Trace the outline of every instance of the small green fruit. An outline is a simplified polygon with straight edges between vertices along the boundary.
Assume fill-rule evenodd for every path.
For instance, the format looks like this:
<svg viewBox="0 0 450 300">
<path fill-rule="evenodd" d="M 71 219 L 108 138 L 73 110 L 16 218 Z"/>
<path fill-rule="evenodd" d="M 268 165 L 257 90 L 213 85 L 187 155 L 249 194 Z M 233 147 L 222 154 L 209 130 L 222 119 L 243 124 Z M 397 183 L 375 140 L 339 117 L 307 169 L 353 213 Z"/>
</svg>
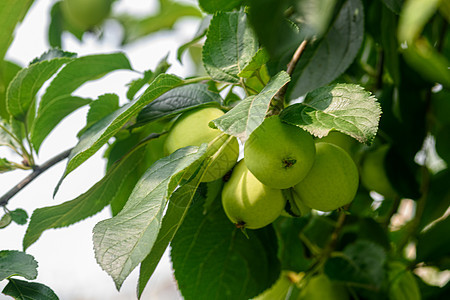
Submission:
<svg viewBox="0 0 450 300">
<path fill-rule="evenodd" d="M 348 135 L 340 132 L 338 131 L 330 131 L 326 137 L 314 140 L 317 142 L 325 142 L 330 143 L 336 145 L 340 147 L 344 150 L 352 157 L 353 157 L 354 152 L 354 148 L 358 143 L 355 139 Z"/>
<path fill-rule="evenodd" d="M 349 299 L 348 293 L 344 286 L 338 284 L 333 282 L 324 274 L 320 274 L 315 276 L 311 278 L 304 288 L 301 291 L 298 300 L 345 300 Z"/>
<path fill-rule="evenodd" d="M 312 166 L 314 161 L 315 151 L 313 138 L 310 134 L 296 126 L 284 123 L 282 123 L 278 116 L 266 118 L 261 125 L 252 132 L 244 147 L 244 160 L 248 168 L 258 180 L 264 184 L 273 188 L 284 189 L 294 186 L 304 178 Z"/>
<path fill-rule="evenodd" d="M 181 148 L 188 146 L 199 146 L 204 143 L 208 143 L 213 140 L 221 134 L 220 130 L 211 128 L 208 125 L 210 121 L 224 115 L 223 111 L 217 108 L 209 107 L 186 112 L 177 119 L 173 125 L 166 139 L 164 150 L 167 155 L 172 153 Z"/>
<path fill-rule="evenodd" d="M 390 146 L 388 145 L 384 145 L 372 151 L 366 153 L 363 159 L 360 172 L 361 176 L 361 181 L 364 187 L 370 191 L 374 191 L 386 197 L 392 198 L 396 196 L 396 192 L 390 183 L 385 170 L 385 158 Z"/>
<path fill-rule="evenodd" d="M 225 212 L 229 219 L 240 228 L 256 229 L 261 228 L 273 222 L 281 213 L 285 205 L 285 200 L 282 194 L 281 190 L 268 187 L 261 183 L 247 168 L 242 159 L 234 169 L 229 181 L 225 183 L 222 192 L 222 204 Z"/>
<path fill-rule="evenodd" d="M 62 3 L 62 12 L 68 22 L 79 29 L 85 31 L 91 29 L 96 26 L 102 23 L 109 14 L 111 9 L 112 0 L 64 0 Z"/>
<path fill-rule="evenodd" d="M 307 176 L 293 188 L 303 203 L 314 209 L 322 211 L 332 211 L 349 203 L 354 199 L 358 187 L 359 179 L 357 167 L 351 157 L 341 148 L 333 144 L 321 142 L 316 144 L 316 155 L 314 164 Z"/>
</svg>

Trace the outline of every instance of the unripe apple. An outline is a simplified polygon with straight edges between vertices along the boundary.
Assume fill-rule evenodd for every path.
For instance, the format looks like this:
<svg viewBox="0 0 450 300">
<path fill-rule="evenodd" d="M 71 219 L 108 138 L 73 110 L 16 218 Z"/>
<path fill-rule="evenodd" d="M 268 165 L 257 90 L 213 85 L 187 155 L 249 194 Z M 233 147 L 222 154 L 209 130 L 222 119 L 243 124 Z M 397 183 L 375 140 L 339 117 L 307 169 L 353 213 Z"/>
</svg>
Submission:
<svg viewBox="0 0 450 300">
<path fill-rule="evenodd" d="M 181 148 L 188 146 L 199 146 L 204 143 L 208 143 L 213 140 L 221 134 L 220 130 L 211 128 L 208 125 L 210 121 L 224 115 L 223 111 L 214 107 L 209 107 L 205 108 L 202 108 L 187 112 L 183 114 L 175 121 L 168 134 L 164 147 L 164 151 L 167 155 L 172 153 Z"/>
<path fill-rule="evenodd" d="M 229 181 L 225 183 L 222 192 L 222 204 L 225 212 L 229 219 L 240 228 L 256 229 L 261 228 L 273 222 L 281 213 L 285 205 L 285 200 L 282 194 L 281 190 L 271 188 L 261 183 L 247 168 L 242 159 L 236 166 L 233 171 Z"/>
<path fill-rule="evenodd" d="M 273 188 L 285 189 L 293 186 L 303 179 L 309 171 L 314 162 L 315 150 L 313 138 L 309 133 L 293 125 L 282 123 L 278 116 L 273 116 L 264 120 L 262 124 L 252 132 L 244 147 L 244 160 L 248 168 L 258 180 L 264 184 Z"/>
<path fill-rule="evenodd" d="M 239 155 L 239 145 L 236 138 L 222 133 L 220 130 L 211 128 L 208 125 L 210 121 L 223 115 L 225 113 L 217 108 L 208 107 L 186 112 L 174 123 L 166 139 L 164 147 L 164 153 L 170 154 L 179 149 L 188 146 L 199 146 L 204 143 L 208 143 L 208 147 L 206 155 L 211 160 L 208 165 L 204 165 L 203 168 L 207 168 L 201 182 L 208 182 L 213 181 L 222 177 L 235 165 Z M 190 177 L 193 173 L 188 171 L 185 177 Z M 192 169 L 197 168 L 194 165 Z"/>
<path fill-rule="evenodd" d="M 91 29 L 96 26 L 102 23 L 109 14 L 111 9 L 112 0 L 64 0 L 62 3 L 62 12 L 67 21 L 72 25 L 83 31 Z"/>
<path fill-rule="evenodd" d="M 364 187 L 370 191 L 374 191 L 386 197 L 395 197 L 397 193 L 392 186 L 387 176 L 385 168 L 385 158 L 390 146 L 386 144 L 372 151 L 367 152 L 364 156 L 361 165 L 360 173 L 361 177 L 361 181 Z"/>
<path fill-rule="evenodd" d="M 352 157 L 354 153 L 354 148 L 358 143 L 355 139 L 348 135 L 340 132 L 338 131 L 330 131 L 327 136 L 325 136 L 322 138 L 314 140 L 317 142 L 325 142 L 329 143 L 334 144 L 340 147 L 344 150 Z"/>
<path fill-rule="evenodd" d="M 310 279 L 306 285 L 301 290 L 298 300 L 345 300 L 349 299 L 348 293 L 344 286 L 338 284 L 333 282 L 324 274 L 320 274 L 315 276 Z"/>
<path fill-rule="evenodd" d="M 316 155 L 314 163 L 310 171 L 304 179 L 293 188 L 303 203 L 314 209 L 322 211 L 331 211 L 350 203 L 354 199 L 358 187 L 359 179 L 357 167 L 351 157 L 341 148 L 333 144 L 321 142 L 316 144 Z"/>
</svg>

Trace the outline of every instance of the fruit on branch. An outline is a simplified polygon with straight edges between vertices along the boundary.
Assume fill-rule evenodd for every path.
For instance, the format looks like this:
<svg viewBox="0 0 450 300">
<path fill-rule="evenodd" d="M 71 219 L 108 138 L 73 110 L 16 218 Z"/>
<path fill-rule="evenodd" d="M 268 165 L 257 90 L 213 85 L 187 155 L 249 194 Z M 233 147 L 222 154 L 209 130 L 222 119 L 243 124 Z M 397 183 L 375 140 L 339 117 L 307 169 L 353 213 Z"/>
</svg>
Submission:
<svg viewBox="0 0 450 300">
<path fill-rule="evenodd" d="M 354 199 L 358 187 L 359 179 L 357 167 L 351 157 L 342 148 L 330 143 L 321 142 L 316 144 L 316 154 L 313 166 L 310 171 L 304 179 L 293 188 L 303 203 L 314 209 L 322 211 L 331 211 L 348 204 Z"/>
<path fill-rule="evenodd" d="M 301 290 L 298 300 L 344 300 L 349 299 L 348 293 L 344 286 L 343 286 L 331 281 L 324 273 L 319 275 L 313 276 Z"/>
<path fill-rule="evenodd" d="M 314 142 L 312 136 L 307 132 L 293 125 L 282 123 L 278 116 L 273 116 L 264 120 L 262 124 L 252 132 L 244 147 L 244 159 L 247 166 L 256 178 L 264 184 L 273 188 L 285 189 L 293 186 L 303 179 L 309 171 L 313 164 L 315 153 Z"/>
<path fill-rule="evenodd" d="M 208 126 L 209 122 L 225 114 L 223 111 L 214 107 L 206 107 L 183 113 L 175 122 L 169 132 L 165 143 L 164 150 L 166 154 L 170 154 L 181 148 L 188 146 L 199 146 L 204 143 L 208 143 L 220 135 L 221 131 L 217 129 L 214 129 Z"/>
<path fill-rule="evenodd" d="M 325 142 L 337 145 L 347 152 L 351 157 L 353 157 L 355 149 L 354 148 L 358 143 L 355 139 L 348 135 L 340 132 L 338 131 L 330 131 L 326 137 L 314 140 L 317 142 Z"/>
<path fill-rule="evenodd" d="M 225 212 L 229 219 L 240 228 L 256 229 L 261 228 L 273 222 L 281 213 L 285 205 L 285 200 L 282 194 L 281 190 L 268 187 L 260 182 L 247 168 L 242 159 L 236 166 L 232 173 L 229 181 L 225 183 L 222 192 L 222 204 Z"/>
<path fill-rule="evenodd" d="M 212 128 L 208 126 L 209 122 L 223 115 L 223 111 L 217 108 L 209 107 L 186 112 L 180 116 L 173 125 L 165 141 L 164 150 L 165 154 L 170 154 L 181 148 L 188 146 L 199 146 L 204 143 L 208 143 L 207 157 L 211 157 L 212 160 L 205 172 L 206 172 L 202 180 L 204 182 L 212 181 L 222 177 L 235 165 L 239 155 L 239 145 L 236 138 L 223 134 L 220 130 Z M 220 152 L 215 155 L 219 150 Z"/>
<path fill-rule="evenodd" d="M 364 156 L 361 165 L 360 173 L 361 177 L 361 181 L 364 187 L 371 191 L 374 191 L 386 197 L 390 198 L 395 197 L 397 193 L 396 193 L 389 180 L 385 168 L 385 159 L 390 146 L 386 144 L 374 150 L 367 152 Z"/>
<path fill-rule="evenodd" d="M 109 14 L 111 9 L 112 0 L 64 0 L 62 3 L 62 12 L 67 22 L 79 29 L 84 31 L 92 29 L 92 28 L 101 24 Z"/>
</svg>

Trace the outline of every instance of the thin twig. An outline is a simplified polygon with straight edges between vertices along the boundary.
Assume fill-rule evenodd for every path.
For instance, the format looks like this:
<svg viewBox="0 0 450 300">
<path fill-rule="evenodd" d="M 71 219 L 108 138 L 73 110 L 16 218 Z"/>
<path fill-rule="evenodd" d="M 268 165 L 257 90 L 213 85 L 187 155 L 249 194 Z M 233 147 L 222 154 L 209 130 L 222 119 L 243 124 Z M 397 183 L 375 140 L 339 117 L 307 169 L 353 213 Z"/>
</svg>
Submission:
<svg viewBox="0 0 450 300">
<path fill-rule="evenodd" d="M 0 198 L 0 206 L 4 206 L 7 205 L 9 200 L 21 190 L 35 179 L 41 174 L 54 165 L 58 163 L 64 159 L 68 157 L 72 149 L 68 149 L 47 161 L 40 166 L 35 166 L 32 173 L 30 174 Z"/>
<path fill-rule="evenodd" d="M 284 100 L 287 90 L 289 83 L 288 81 L 279 91 L 272 100 L 271 104 L 271 108 L 269 109 L 268 116 L 272 115 L 276 115 L 280 113 L 284 106 Z M 293 73 L 297 64 L 303 53 L 308 43 L 308 40 L 304 40 L 296 50 L 290 61 L 287 66 L 286 72 L 291 76 Z"/>
</svg>

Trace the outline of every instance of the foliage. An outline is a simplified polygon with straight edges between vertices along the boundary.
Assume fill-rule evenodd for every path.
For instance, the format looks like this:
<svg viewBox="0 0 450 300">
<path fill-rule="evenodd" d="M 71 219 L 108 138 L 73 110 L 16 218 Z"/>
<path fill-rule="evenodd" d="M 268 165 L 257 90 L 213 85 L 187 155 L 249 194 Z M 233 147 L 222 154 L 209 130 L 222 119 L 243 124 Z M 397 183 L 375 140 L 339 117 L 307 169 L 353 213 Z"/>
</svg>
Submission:
<svg viewBox="0 0 450 300">
<path fill-rule="evenodd" d="M 74 92 L 83 85 L 117 70 L 134 70 L 124 52 L 81 56 L 61 49 L 62 32 L 69 32 L 81 40 L 85 34 L 95 34 L 100 39 L 103 22 L 85 31 L 65 20 L 60 1 L 54 3 L 47 39 L 54 48 L 22 67 L 4 59 L 17 24 L 22 21 L 33 1 L 3 0 L 0 8 L 0 146 L 12 150 L 16 159 L 0 157 L 0 174 L 19 169 L 31 171 L 26 184 L 22 183 L 0 198 L 4 212 L 0 219 L 0 229 L 5 230 L 11 222 L 28 226 L 23 242 L 24 251 L 48 229 L 65 227 L 81 221 L 110 206 L 112 217 L 97 224 L 93 230 L 94 253 L 98 263 L 113 279 L 118 290 L 135 267 L 140 266 L 138 293 L 140 297 L 163 254 L 170 244 L 175 277 L 185 299 L 248 299 L 275 293 L 283 299 L 298 299 L 315 292 L 305 288 L 319 278 L 328 285 L 336 285 L 351 299 L 400 299 L 413 290 L 417 299 L 440 299 L 448 289 L 429 285 L 426 277 L 416 275 L 425 265 L 434 267 L 437 275 L 449 268 L 450 140 L 449 6 L 445 0 L 268 0 L 228 1 L 198 0 L 198 6 L 161 0 L 158 13 L 141 18 L 111 13 L 107 18 L 118 20 L 123 28 L 122 45 L 136 42 L 153 33 L 171 29 L 183 17 L 200 19 L 198 33 L 178 49 L 178 60 L 186 50 L 202 46 L 202 58 L 198 76 L 183 78 L 167 73 L 171 69 L 166 56 L 154 70 L 147 70 L 128 85 L 127 100 L 109 92 L 94 99 L 75 96 Z M 359 169 L 369 154 L 381 148 L 388 149 L 378 165 L 394 192 L 384 195 L 374 193 L 361 184 L 352 203 L 330 213 L 322 213 L 297 206 L 292 189 L 282 190 L 287 200 L 285 210 L 277 220 L 261 229 L 241 231 L 228 220 L 221 205 L 221 191 L 231 172 L 214 182 L 203 183 L 202 179 L 222 150 L 207 151 L 207 144 L 187 146 L 167 155 L 162 151 L 165 135 L 179 115 L 190 110 L 210 106 L 217 107 L 227 113 L 209 123 L 210 127 L 238 138 L 242 145 L 269 115 L 279 115 L 281 121 L 309 132 L 317 141 L 335 131 L 352 138 L 353 144 L 344 146 Z M 108 167 L 104 176 L 85 193 L 61 204 L 35 209 L 28 223 L 28 213 L 21 209 L 7 210 L 8 202 L 25 185 L 60 160 L 68 158 L 65 170 L 54 192 L 68 175 L 104 147 Z M 37 262 L 27 252 L 0 250 L 0 280 L 9 280 L 2 293 L 17 299 L 59 299 L 51 289 L 43 284 L 18 279 L 34 280 L 37 275 Z M 87 106 L 88 110 L 86 126 L 80 126 L 77 143 L 72 149 L 42 164 L 37 164 L 37 155 L 46 138 L 61 121 L 77 109 Z M 408 221 L 398 223 L 404 202 L 412 201 L 415 208 Z M 277 292 L 265 292 L 277 282 Z M 405 248 L 416 250 L 412 256 Z"/>
</svg>

